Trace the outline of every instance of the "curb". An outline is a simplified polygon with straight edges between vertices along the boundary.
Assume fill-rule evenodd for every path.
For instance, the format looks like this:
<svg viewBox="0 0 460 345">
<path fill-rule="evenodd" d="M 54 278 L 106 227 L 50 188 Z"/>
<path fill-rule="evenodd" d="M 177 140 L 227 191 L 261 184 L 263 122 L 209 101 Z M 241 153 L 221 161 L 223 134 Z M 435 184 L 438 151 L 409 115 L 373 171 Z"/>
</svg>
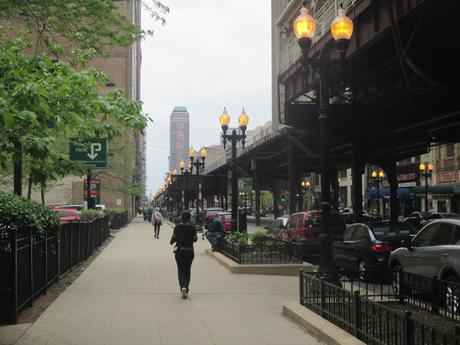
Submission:
<svg viewBox="0 0 460 345">
<path fill-rule="evenodd" d="M 283 314 L 291 320 L 307 330 L 306 331 L 319 340 L 329 345 L 366 345 L 366 344 L 347 332 L 313 312 L 296 302 L 291 302 L 283 305 L 282 310 Z"/>
<path fill-rule="evenodd" d="M 288 276 L 298 276 L 300 268 L 307 272 L 311 272 L 316 271 L 316 266 L 308 263 L 298 264 L 239 264 L 228 258 L 224 255 L 218 252 L 213 252 L 209 249 L 205 249 L 205 254 L 214 258 L 215 259 L 232 273 L 243 274 L 275 275 Z"/>
</svg>

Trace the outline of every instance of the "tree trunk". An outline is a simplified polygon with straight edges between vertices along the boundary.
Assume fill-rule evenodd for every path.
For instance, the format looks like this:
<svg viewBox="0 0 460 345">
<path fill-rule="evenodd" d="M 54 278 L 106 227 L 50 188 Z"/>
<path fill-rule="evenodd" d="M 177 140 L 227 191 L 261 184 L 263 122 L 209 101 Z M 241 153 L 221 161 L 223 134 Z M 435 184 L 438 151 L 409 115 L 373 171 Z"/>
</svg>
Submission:
<svg viewBox="0 0 460 345">
<path fill-rule="evenodd" d="M 28 197 L 27 197 L 29 201 L 31 199 L 32 183 L 32 177 L 30 174 L 28 181 Z"/>
<path fill-rule="evenodd" d="M 42 184 L 41 187 L 41 197 L 42 205 L 45 205 L 45 187 L 46 189 L 45 185 Z"/>
<path fill-rule="evenodd" d="M 14 164 L 13 170 L 14 182 L 14 194 L 19 195 L 17 196 L 22 196 L 22 145 L 19 141 L 15 140 L 14 139 L 13 145 L 14 144 L 13 164 Z"/>
</svg>

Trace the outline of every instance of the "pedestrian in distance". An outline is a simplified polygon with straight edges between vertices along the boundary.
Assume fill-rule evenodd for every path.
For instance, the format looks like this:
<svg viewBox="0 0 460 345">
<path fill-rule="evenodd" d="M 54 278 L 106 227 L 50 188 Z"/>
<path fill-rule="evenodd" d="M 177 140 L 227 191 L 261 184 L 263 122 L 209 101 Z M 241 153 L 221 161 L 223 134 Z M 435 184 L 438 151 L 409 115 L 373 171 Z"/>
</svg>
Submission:
<svg viewBox="0 0 460 345">
<path fill-rule="evenodd" d="M 212 250 L 213 251 L 217 250 L 221 242 L 226 235 L 225 231 L 224 226 L 220 220 L 218 219 L 217 215 L 209 215 L 206 219 L 207 224 L 206 228 L 207 230 L 205 234 L 206 238 L 210 242 Z"/>
<path fill-rule="evenodd" d="M 147 214 L 147 218 L 148 222 L 152 222 L 151 221 L 153 215 L 154 209 L 152 205 L 151 204 L 148 208 Z"/>
<path fill-rule="evenodd" d="M 160 212 L 155 210 L 152 215 L 152 222 L 154 229 L 154 238 L 159 239 L 160 228 L 162 224 L 162 216 Z"/>
<path fill-rule="evenodd" d="M 181 223 L 175 226 L 170 242 L 171 245 L 175 244 L 173 251 L 174 252 L 178 270 L 178 277 L 181 294 L 183 299 L 188 297 L 191 272 L 191 267 L 194 257 L 193 243 L 197 241 L 197 235 L 195 227 L 190 224 L 191 214 L 187 211 L 183 211 L 181 217 Z"/>
</svg>

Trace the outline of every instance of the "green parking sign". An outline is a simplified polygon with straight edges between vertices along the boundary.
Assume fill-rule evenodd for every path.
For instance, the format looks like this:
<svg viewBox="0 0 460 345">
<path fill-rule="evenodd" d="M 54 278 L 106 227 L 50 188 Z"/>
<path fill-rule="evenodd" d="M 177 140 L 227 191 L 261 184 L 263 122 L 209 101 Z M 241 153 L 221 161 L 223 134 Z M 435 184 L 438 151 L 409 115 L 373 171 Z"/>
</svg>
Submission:
<svg viewBox="0 0 460 345">
<path fill-rule="evenodd" d="M 82 161 L 87 168 L 107 168 L 108 146 L 107 139 L 91 139 L 82 141 L 80 140 L 74 140 L 80 144 L 75 144 L 71 141 L 69 145 L 69 156 L 70 160 L 78 161 Z"/>
</svg>

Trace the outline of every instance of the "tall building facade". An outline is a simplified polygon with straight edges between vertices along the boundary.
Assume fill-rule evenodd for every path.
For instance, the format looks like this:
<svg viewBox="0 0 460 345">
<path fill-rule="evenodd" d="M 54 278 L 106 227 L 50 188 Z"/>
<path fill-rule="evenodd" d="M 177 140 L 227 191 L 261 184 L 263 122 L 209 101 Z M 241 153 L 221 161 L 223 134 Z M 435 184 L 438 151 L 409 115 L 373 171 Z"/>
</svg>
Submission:
<svg viewBox="0 0 460 345">
<path fill-rule="evenodd" d="M 169 171 L 173 171 L 175 169 L 179 170 L 179 164 L 181 160 L 185 161 L 188 157 L 188 152 L 190 143 L 189 140 L 189 114 L 186 107 L 180 106 L 176 106 L 171 114 L 170 119 L 170 143 L 169 166 Z"/>
</svg>

